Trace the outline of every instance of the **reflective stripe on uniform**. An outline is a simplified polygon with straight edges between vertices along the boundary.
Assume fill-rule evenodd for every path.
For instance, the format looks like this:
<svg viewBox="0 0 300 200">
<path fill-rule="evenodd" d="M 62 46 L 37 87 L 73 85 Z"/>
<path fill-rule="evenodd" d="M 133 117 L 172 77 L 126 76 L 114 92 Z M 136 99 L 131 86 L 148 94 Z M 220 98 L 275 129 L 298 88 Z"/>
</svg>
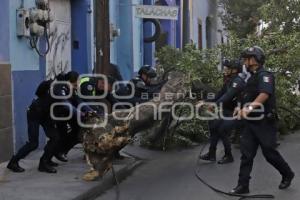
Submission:
<svg viewBox="0 0 300 200">
<path fill-rule="evenodd" d="M 90 81 L 90 77 L 83 77 L 85 78 L 81 78 L 80 83 L 80 88 L 82 84 Z M 94 87 L 92 94 L 94 97 L 96 95 L 96 91 Z"/>
</svg>

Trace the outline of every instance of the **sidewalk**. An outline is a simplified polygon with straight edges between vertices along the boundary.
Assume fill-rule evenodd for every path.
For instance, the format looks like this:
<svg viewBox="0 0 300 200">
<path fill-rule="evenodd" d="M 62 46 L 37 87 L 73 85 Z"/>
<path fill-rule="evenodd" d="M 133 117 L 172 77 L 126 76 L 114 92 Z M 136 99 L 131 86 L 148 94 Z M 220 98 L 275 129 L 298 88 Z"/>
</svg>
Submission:
<svg viewBox="0 0 300 200">
<path fill-rule="evenodd" d="M 17 174 L 6 169 L 6 163 L 0 163 L 0 200 L 84 200 L 93 199 L 108 189 L 112 187 L 115 183 L 111 172 L 107 173 L 102 179 L 92 182 L 86 182 L 81 179 L 82 176 L 89 168 L 83 159 L 83 152 L 82 148 L 75 148 L 68 154 L 69 162 L 65 163 L 59 162 L 58 173 L 54 174 L 41 173 L 37 169 L 39 158 L 42 152 L 34 152 L 25 159 L 20 162 L 20 165 L 27 170 L 23 173 Z M 133 170 L 141 164 L 141 161 L 137 161 L 132 158 L 127 157 L 127 158 L 114 164 L 119 181 L 130 175 Z"/>
</svg>

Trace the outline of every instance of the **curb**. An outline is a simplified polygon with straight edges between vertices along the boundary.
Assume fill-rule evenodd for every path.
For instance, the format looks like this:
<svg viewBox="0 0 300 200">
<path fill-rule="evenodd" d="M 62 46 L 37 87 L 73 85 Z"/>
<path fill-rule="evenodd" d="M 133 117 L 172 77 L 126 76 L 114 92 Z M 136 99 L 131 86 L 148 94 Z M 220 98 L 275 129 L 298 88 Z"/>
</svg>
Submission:
<svg viewBox="0 0 300 200">
<path fill-rule="evenodd" d="M 83 193 L 76 197 L 71 200 L 92 200 L 98 197 L 105 192 L 114 186 L 115 186 L 115 180 L 113 176 L 111 175 L 107 175 L 109 176 L 105 176 L 102 180 L 101 178 L 98 184 L 97 184 L 92 188 Z M 143 164 L 143 161 L 138 160 L 129 164 L 117 171 L 116 170 L 116 175 L 120 183 L 122 181 L 132 174 L 134 170 L 138 167 Z"/>
</svg>

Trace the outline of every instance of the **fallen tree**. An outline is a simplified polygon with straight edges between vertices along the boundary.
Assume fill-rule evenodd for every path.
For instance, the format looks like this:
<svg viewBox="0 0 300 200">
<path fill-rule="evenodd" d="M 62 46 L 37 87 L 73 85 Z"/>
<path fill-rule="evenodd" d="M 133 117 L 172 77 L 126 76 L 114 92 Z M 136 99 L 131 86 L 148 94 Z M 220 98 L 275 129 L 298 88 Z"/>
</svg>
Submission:
<svg viewBox="0 0 300 200">
<path fill-rule="evenodd" d="M 116 153 L 128 144 L 129 144 L 135 134 L 144 130 L 155 127 L 156 133 L 163 134 L 169 126 L 170 114 L 172 109 L 172 105 L 183 100 L 189 90 L 187 88 L 185 84 L 185 74 L 178 72 L 170 72 L 168 76 L 168 80 L 162 88 L 159 94 L 159 98 L 155 98 L 147 103 L 140 104 L 130 109 L 116 111 L 106 116 L 102 117 L 92 114 L 87 118 L 86 124 L 90 125 L 90 127 L 81 129 L 82 141 L 88 164 L 92 167 L 90 171 L 84 175 L 83 179 L 90 181 L 102 176 L 112 167 L 112 162 Z M 108 122 L 103 126 L 99 126 L 106 121 Z"/>
</svg>

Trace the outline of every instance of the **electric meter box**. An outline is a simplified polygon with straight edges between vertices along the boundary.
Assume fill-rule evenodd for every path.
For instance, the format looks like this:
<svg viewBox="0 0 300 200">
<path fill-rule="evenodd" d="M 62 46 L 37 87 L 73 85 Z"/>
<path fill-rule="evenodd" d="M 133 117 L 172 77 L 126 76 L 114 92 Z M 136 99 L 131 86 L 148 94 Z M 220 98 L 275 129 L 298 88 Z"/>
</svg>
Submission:
<svg viewBox="0 0 300 200">
<path fill-rule="evenodd" d="M 17 20 L 16 27 L 17 25 L 16 30 L 17 36 L 30 37 L 30 25 L 29 10 L 21 8 L 16 10 L 16 16 L 17 14 L 16 19 Z"/>
</svg>

